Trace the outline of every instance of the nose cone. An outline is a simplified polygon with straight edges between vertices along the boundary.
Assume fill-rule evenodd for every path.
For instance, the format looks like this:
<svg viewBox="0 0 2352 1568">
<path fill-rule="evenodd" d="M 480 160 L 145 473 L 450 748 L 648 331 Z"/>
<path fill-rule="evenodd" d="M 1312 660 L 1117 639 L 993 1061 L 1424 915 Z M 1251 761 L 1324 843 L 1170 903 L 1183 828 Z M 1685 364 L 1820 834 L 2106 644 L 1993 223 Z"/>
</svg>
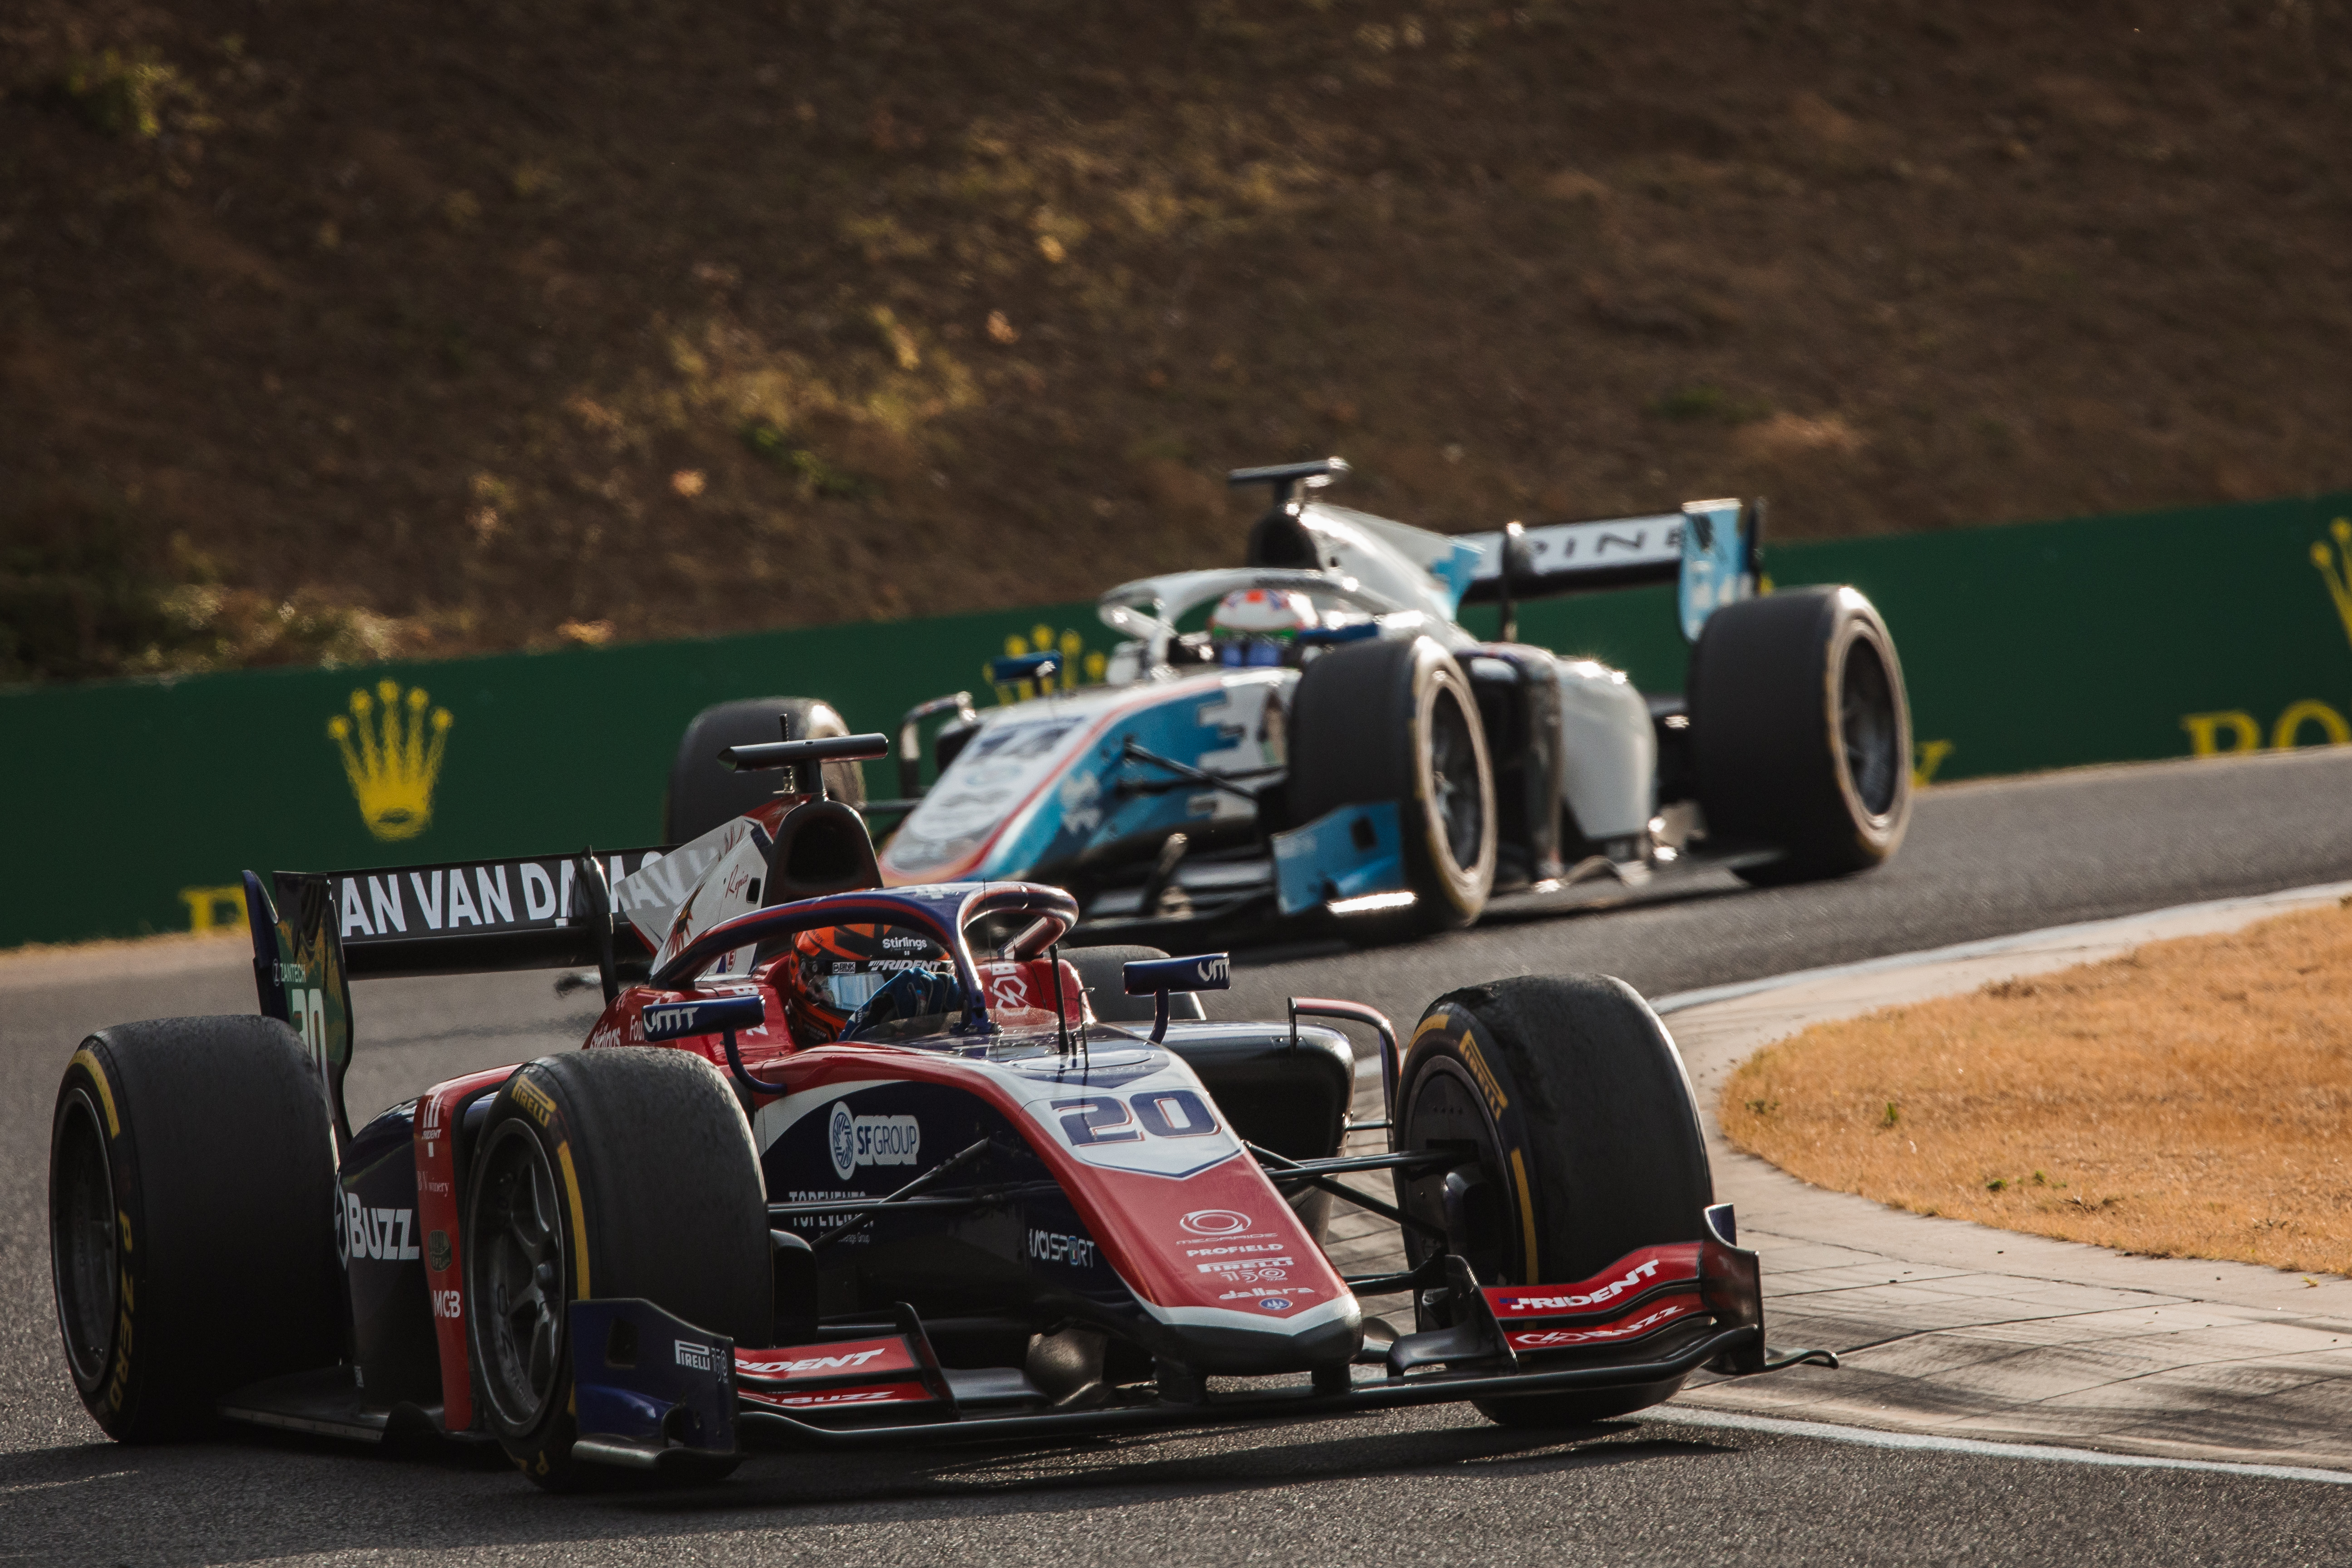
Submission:
<svg viewBox="0 0 2352 1568">
<path fill-rule="evenodd" d="M 1363 1342 L 1362 1312 L 1352 1293 L 1309 1307 L 1296 1298 L 1264 1296 L 1256 1307 L 1178 1309 L 1155 1313 L 1172 1332 L 1180 1346 L 1176 1358 L 1205 1375 L 1260 1376 L 1346 1364 L 1353 1360 Z"/>
</svg>

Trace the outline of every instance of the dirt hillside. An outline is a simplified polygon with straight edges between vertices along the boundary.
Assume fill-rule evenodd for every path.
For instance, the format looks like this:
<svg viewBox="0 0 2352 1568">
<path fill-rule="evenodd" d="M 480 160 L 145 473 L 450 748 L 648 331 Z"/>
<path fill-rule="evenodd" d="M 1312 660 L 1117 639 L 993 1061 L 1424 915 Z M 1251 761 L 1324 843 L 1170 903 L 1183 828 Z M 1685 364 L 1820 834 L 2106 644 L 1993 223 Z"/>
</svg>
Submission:
<svg viewBox="0 0 2352 1568">
<path fill-rule="evenodd" d="M 2199 4 L 1535 0 L 1516 8 L 1382 0 L 1085 4 L 1078 0 L 9 0 L 0 33 L 0 679 L 593 642 L 1076 597 L 1144 571 L 1233 560 L 1249 509 L 1217 482 L 1225 466 L 1338 450 L 1360 466 L 1348 500 L 1447 528 L 1613 513 L 1714 493 L 1768 493 L 1780 537 L 1852 534 L 2307 490 L 2351 480 L 2352 26 L 2342 0 Z"/>
</svg>

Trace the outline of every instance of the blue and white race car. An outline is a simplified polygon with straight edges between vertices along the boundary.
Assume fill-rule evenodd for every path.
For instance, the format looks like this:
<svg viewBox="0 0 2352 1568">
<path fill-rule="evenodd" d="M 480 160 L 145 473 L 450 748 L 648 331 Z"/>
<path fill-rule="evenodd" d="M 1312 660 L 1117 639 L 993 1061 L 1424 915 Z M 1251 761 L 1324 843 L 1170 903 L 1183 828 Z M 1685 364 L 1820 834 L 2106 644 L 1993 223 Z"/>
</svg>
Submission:
<svg viewBox="0 0 2352 1568">
<path fill-rule="evenodd" d="M 1272 486 L 1274 505 L 1253 527 L 1244 567 L 1179 573 L 1126 584 L 1101 596 L 1100 618 L 1121 636 L 1099 685 L 1056 690 L 1051 652 L 998 660 L 1000 682 L 1035 681 L 1043 695 L 980 712 L 961 693 L 919 706 L 900 725 L 902 794 L 903 820 L 882 849 L 881 871 L 892 885 L 1016 879 L 1069 889 L 1096 932 L 1204 921 L 1351 918 L 1351 929 L 1389 934 L 1466 926 L 1498 895 L 1604 879 L 1637 884 L 1669 866 L 1719 864 L 1755 884 L 1832 877 L 1870 868 L 1895 852 L 1906 829 L 1911 788 L 1908 704 L 1894 642 L 1872 604 L 1851 586 L 1757 594 L 1760 504 L 1707 500 L 1663 515 L 1446 536 L 1316 499 L 1348 466 L 1330 459 L 1234 471 L 1233 484 Z M 1621 671 L 1515 640 L 1516 604 L 1530 596 L 1671 580 L 1692 652 L 1686 693 L 1641 694 Z M 687 732 L 673 774 L 667 834 L 681 844 L 743 809 L 714 758 L 723 745 L 775 738 L 780 713 L 814 736 L 846 729 L 823 702 L 777 699 L 709 710 Z M 1465 599 L 1499 601 L 1502 638 L 1482 641 L 1454 619 Z M 930 744 L 938 777 L 920 788 L 921 726 L 945 715 Z"/>
</svg>

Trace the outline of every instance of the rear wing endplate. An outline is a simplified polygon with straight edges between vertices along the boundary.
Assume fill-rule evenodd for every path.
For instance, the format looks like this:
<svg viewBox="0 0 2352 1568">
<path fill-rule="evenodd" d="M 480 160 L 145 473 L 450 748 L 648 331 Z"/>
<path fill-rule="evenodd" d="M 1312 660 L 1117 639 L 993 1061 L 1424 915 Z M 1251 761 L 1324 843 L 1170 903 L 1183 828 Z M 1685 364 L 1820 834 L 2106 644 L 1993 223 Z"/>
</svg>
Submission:
<svg viewBox="0 0 2352 1568">
<path fill-rule="evenodd" d="M 320 1072 L 340 1137 L 350 1136 L 341 1091 L 352 1048 L 349 979 L 589 967 L 598 970 L 608 1002 L 618 991 L 615 941 L 640 956 L 645 944 L 615 905 L 614 886 L 626 877 L 640 878 L 624 895 L 658 900 L 662 885 L 676 881 L 681 900 L 700 868 L 692 846 L 683 852 L 656 848 L 321 873 L 246 871 L 243 879 L 260 1013 L 287 1024 L 302 1037 Z"/>
</svg>

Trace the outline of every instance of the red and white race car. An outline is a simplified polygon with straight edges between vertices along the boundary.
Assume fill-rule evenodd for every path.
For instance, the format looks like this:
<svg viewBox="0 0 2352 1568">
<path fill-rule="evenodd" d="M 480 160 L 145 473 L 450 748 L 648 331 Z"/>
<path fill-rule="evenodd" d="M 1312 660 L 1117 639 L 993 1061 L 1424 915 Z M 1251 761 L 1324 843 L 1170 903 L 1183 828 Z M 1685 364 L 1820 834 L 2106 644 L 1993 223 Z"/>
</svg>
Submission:
<svg viewBox="0 0 2352 1568">
<path fill-rule="evenodd" d="M 763 1436 L 839 1445 L 1250 1420 L 1466 1399 L 1505 1423 L 1585 1421 L 1666 1399 L 1697 1369 L 1756 1373 L 1810 1356 L 1767 1354 L 1755 1254 L 1738 1247 L 1728 1205 L 1717 1205 L 1687 1079 L 1665 1029 L 1630 987 L 1603 977 L 1518 978 L 1454 991 L 1433 1003 L 1404 1041 L 1370 1008 L 1301 997 L 1279 1022 L 1209 1021 L 1192 994 L 1225 985 L 1225 960 L 1057 946 L 1078 913 L 1066 892 L 1018 882 L 883 888 L 862 818 L 817 791 L 780 795 L 676 857 L 611 885 L 590 856 L 248 880 L 260 1015 L 148 1021 L 99 1031 L 75 1050 L 56 1102 L 50 1209 L 58 1309 L 73 1379 L 100 1425 L 126 1441 L 197 1431 L 222 1418 L 370 1440 L 406 1428 L 499 1444 L 538 1482 L 583 1486 L 635 1469 L 690 1478 L 724 1473 Z M 437 1083 L 356 1129 L 341 1110 L 351 1040 L 347 977 L 593 963 L 608 1003 L 581 1050 Z M 1324 1226 L 1334 1203 L 1372 1210 L 1402 1228 L 1402 1266 L 1349 1276 L 1326 1253 Z M 882 751 L 878 735 L 736 747 L 738 766 L 794 766 Z M 1384 1115 L 1351 1121 L 1356 1058 L 1333 1020 L 1367 1025 L 1381 1039 Z M 1348 1132 L 1384 1129 L 1385 1149 L 1343 1155 Z M 1405 1299 L 1394 1321 L 1365 1313 L 1375 1297 Z M 1370 1172 L 1393 1182 L 1384 1196 L 1349 1183 Z M 632 947 L 651 978 L 619 983 Z"/>
</svg>

